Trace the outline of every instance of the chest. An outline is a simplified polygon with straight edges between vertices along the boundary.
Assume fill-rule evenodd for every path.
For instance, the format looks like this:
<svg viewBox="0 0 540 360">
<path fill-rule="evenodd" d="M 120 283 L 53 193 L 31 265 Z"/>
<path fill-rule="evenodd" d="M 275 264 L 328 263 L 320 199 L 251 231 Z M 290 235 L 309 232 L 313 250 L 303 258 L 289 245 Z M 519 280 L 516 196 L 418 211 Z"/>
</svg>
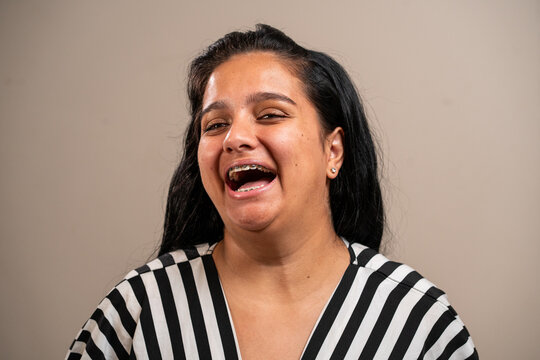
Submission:
<svg viewBox="0 0 540 360">
<path fill-rule="evenodd" d="M 300 359 L 309 338 L 321 312 L 325 305 L 325 301 L 313 301 L 302 307 L 294 306 L 284 306 L 278 307 L 274 306 L 258 307 L 243 306 L 233 302 L 229 303 L 236 336 L 240 352 L 244 360 L 261 359 Z"/>
<path fill-rule="evenodd" d="M 400 358 L 417 358 L 431 334 L 430 328 L 445 310 L 428 302 L 424 304 L 422 294 L 397 286 L 395 282 L 354 266 L 349 267 L 327 303 L 320 303 L 312 309 L 294 307 L 264 310 L 249 307 L 226 298 L 212 263 L 204 258 L 200 261 L 193 261 L 189 266 L 180 266 L 166 273 L 172 285 L 169 289 L 155 280 L 164 276 L 148 276 L 143 279 L 144 287 L 149 290 L 146 296 L 142 286 L 135 287 L 136 299 L 143 307 L 132 315 L 138 319 L 136 327 L 131 335 L 133 339 L 130 352 L 142 359 L 176 358 L 227 359 L 270 359 L 361 358 L 365 359 L 388 358 L 396 351 Z"/>
</svg>

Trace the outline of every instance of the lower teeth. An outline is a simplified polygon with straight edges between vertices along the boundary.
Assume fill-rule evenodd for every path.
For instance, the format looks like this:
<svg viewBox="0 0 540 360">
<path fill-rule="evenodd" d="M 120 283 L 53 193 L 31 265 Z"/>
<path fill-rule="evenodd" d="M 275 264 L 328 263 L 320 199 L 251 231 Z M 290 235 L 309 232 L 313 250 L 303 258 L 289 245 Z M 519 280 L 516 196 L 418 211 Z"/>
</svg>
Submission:
<svg viewBox="0 0 540 360">
<path fill-rule="evenodd" d="M 248 187 L 250 188 L 240 189 L 236 190 L 236 192 L 245 192 L 257 189 L 262 187 L 265 185 L 258 185 L 260 186 Z"/>
</svg>

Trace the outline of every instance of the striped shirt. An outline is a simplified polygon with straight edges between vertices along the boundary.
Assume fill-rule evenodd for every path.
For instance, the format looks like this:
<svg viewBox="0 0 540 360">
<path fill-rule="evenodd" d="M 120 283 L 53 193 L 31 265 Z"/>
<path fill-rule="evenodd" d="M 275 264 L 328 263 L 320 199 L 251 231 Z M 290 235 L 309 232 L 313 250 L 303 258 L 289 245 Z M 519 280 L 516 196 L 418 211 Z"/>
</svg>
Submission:
<svg viewBox="0 0 540 360">
<path fill-rule="evenodd" d="M 131 272 L 107 295 L 73 341 L 65 359 L 241 359 L 239 347 L 227 302 L 222 289 L 215 264 L 211 255 L 216 244 L 204 244 L 166 254 Z M 391 261 L 375 251 L 359 244 L 350 244 L 344 240 L 349 250 L 351 262 L 318 319 L 303 351 L 301 359 L 479 359 L 468 331 L 448 301 L 444 293 L 408 266 Z"/>
</svg>

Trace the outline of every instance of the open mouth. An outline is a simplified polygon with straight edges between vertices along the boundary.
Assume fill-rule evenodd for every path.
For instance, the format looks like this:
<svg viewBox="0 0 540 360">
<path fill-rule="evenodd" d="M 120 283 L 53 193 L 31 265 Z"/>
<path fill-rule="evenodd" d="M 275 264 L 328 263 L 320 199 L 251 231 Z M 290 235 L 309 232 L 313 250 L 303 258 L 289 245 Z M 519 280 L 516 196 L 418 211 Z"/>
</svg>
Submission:
<svg viewBox="0 0 540 360">
<path fill-rule="evenodd" d="M 261 188 L 273 181 L 276 175 L 273 171 L 260 165 L 252 164 L 248 164 L 231 167 L 228 171 L 226 181 L 227 185 L 235 192 L 246 192 Z"/>
</svg>

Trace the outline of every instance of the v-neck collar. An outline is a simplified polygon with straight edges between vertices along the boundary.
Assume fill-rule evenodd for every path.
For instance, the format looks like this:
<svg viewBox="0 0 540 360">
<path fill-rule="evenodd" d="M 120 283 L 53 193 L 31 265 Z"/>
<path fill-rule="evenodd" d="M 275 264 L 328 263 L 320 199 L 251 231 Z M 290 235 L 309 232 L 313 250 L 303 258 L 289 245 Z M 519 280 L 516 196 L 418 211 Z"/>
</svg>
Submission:
<svg viewBox="0 0 540 360">
<path fill-rule="evenodd" d="M 349 264 L 319 315 L 304 346 L 300 360 L 314 359 L 322 344 L 322 342 L 330 330 L 333 319 L 337 313 L 354 278 L 355 269 L 358 267 L 354 265 L 356 259 L 356 255 L 353 250 L 351 245 L 348 241 L 341 237 L 348 250 L 350 258 Z M 210 245 L 205 255 L 210 258 L 212 265 L 213 277 L 218 279 L 220 291 L 226 307 L 228 318 L 228 324 L 221 324 L 220 328 L 225 325 L 232 334 L 234 339 L 236 351 L 238 358 L 242 359 L 236 331 L 229 304 L 215 263 L 212 255 L 215 248 L 219 242 Z"/>
</svg>

